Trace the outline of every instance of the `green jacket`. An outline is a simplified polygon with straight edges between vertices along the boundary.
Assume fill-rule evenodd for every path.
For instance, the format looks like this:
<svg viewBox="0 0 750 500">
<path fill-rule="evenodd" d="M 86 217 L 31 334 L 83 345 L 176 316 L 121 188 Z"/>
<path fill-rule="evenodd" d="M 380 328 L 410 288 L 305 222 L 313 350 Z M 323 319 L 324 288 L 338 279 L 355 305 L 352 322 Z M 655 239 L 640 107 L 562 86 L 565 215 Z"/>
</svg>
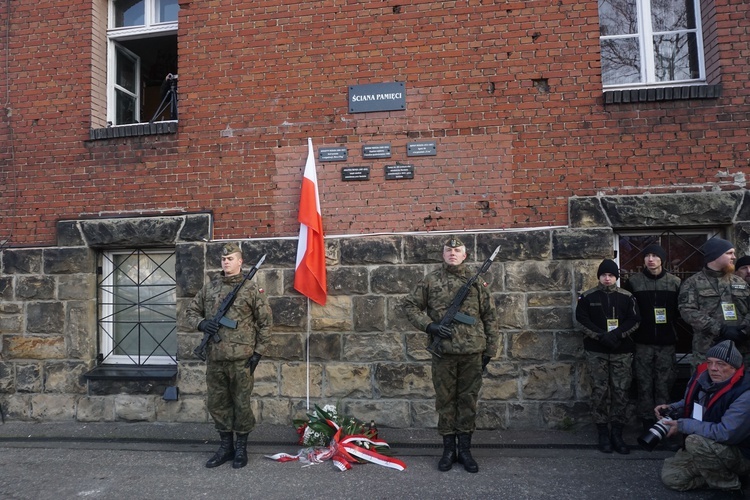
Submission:
<svg viewBox="0 0 750 500">
<path fill-rule="evenodd" d="M 744 280 L 732 274 L 726 275 L 722 272 L 706 268 L 683 281 L 678 297 L 679 309 L 682 318 L 693 328 L 693 353 L 705 354 L 709 348 L 719 340 L 721 326 L 725 324 L 742 327 L 747 335 L 750 331 L 750 289 Z M 721 303 L 729 303 L 734 304 L 737 317 L 735 321 L 725 321 Z M 743 353 L 748 353 L 748 342 L 746 340 L 737 344 L 737 348 Z"/>
<path fill-rule="evenodd" d="M 258 289 L 254 282 L 246 281 L 225 317 L 238 321 L 237 329 L 232 329 L 221 326 L 218 333 L 223 341 L 217 343 L 209 342 L 207 361 L 236 361 L 249 358 L 254 353 L 265 354 L 269 343 L 272 324 L 272 315 L 264 292 Z M 212 319 L 224 299 L 243 278 L 241 273 L 231 277 L 219 275 L 203 286 L 190 303 L 186 312 L 187 324 L 196 330 L 202 319 Z"/>
<path fill-rule="evenodd" d="M 496 356 L 499 334 L 497 327 L 497 318 L 495 306 L 486 282 L 478 278 L 459 311 L 476 319 L 475 323 L 471 325 L 454 321 L 451 327 L 453 331 L 452 339 L 441 340 L 442 352 L 448 354 L 470 354 L 479 353 L 491 357 Z M 408 319 L 414 327 L 423 332 L 430 322 L 439 322 L 445 314 L 457 292 L 475 273 L 468 269 L 466 265 L 450 266 L 444 263 L 441 268 L 426 276 L 404 300 L 403 308 Z"/>
</svg>

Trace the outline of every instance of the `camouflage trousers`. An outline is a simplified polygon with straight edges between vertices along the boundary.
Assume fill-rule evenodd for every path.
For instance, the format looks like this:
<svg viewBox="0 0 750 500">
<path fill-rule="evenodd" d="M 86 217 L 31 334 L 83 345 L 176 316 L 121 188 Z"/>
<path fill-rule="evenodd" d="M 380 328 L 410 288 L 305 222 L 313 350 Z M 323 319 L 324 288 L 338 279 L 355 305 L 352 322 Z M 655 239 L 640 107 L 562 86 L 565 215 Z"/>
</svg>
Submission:
<svg viewBox="0 0 750 500">
<path fill-rule="evenodd" d="M 432 376 L 436 397 L 436 410 L 438 414 L 438 431 L 440 435 L 471 433 L 475 430 L 478 397 L 482 384 L 481 353 L 461 355 L 444 354 L 441 358 L 433 356 L 432 361 Z"/>
<path fill-rule="evenodd" d="M 636 343 L 634 361 L 634 373 L 637 384 L 637 414 L 640 419 L 655 420 L 654 409 L 657 405 L 671 403 L 670 392 L 675 379 L 675 345 L 649 345 Z"/>
<path fill-rule="evenodd" d="M 605 424 L 610 422 L 623 425 L 627 423 L 626 411 L 628 400 L 628 393 L 632 379 L 632 365 L 633 357 L 632 353 L 614 354 L 601 353 L 590 351 L 585 351 L 585 357 L 591 380 L 591 403 L 593 420 L 595 424 Z"/>
<path fill-rule="evenodd" d="M 250 433 L 254 428 L 256 422 L 252 408 L 251 394 L 254 386 L 254 377 L 250 373 L 250 369 L 245 367 L 247 359 L 238 361 L 209 361 L 206 372 L 207 396 L 207 404 L 208 410 L 214 420 L 216 429 L 221 432 L 226 431 L 233 431 L 239 433 Z"/>
<path fill-rule="evenodd" d="M 665 460 L 661 474 L 662 481 L 668 488 L 679 491 L 683 491 L 705 487 L 723 490 L 738 490 L 742 487 L 739 476 L 750 474 L 750 461 L 742 455 L 738 447 L 721 444 L 698 435 L 688 435 L 685 440 L 685 447 L 677 452 L 675 456 Z"/>
</svg>

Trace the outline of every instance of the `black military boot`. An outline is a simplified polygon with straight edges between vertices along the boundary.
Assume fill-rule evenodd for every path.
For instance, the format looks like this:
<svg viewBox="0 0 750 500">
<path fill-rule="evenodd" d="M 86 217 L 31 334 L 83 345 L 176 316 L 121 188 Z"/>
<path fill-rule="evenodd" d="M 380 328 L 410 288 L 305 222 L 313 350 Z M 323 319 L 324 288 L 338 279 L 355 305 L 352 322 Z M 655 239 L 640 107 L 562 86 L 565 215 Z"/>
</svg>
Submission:
<svg viewBox="0 0 750 500">
<path fill-rule="evenodd" d="M 220 447 L 211 459 L 208 460 L 205 465 L 208 468 L 213 468 L 221 465 L 228 461 L 234 459 L 235 453 L 233 442 L 233 433 L 229 431 L 220 431 Z"/>
<path fill-rule="evenodd" d="M 598 436 L 598 448 L 600 452 L 607 453 L 612 453 L 612 448 L 608 426 L 606 423 L 604 424 L 597 424 Z"/>
<path fill-rule="evenodd" d="M 471 455 L 470 451 L 471 445 L 471 434 L 465 433 L 458 435 L 457 462 L 463 464 L 466 471 L 472 473 L 478 473 L 478 465 Z"/>
<path fill-rule="evenodd" d="M 234 461 L 233 459 L 232 467 L 236 469 L 242 468 L 246 466 L 248 461 L 247 452 L 247 445 L 248 433 L 238 433 L 236 439 Z"/>
<path fill-rule="evenodd" d="M 620 424 L 612 424 L 611 441 L 612 447 L 618 454 L 629 454 L 630 452 L 629 448 L 623 439 L 622 434 L 624 425 Z"/>
<path fill-rule="evenodd" d="M 438 464 L 438 469 L 443 472 L 448 471 L 452 468 L 453 463 L 457 462 L 456 445 L 456 436 L 453 434 L 443 436 L 443 454 Z"/>
</svg>

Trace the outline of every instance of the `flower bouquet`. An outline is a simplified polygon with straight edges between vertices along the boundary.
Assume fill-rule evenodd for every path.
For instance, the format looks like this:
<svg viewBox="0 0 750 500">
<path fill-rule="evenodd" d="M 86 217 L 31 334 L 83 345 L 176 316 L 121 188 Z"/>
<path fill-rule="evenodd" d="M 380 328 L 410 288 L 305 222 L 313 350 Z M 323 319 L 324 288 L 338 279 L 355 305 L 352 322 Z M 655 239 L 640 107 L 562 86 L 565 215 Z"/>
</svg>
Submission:
<svg viewBox="0 0 750 500">
<path fill-rule="evenodd" d="M 280 462 L 299 461 L 309 465 L 320 463 L 330 459 L 339 470 L 344 471 L 351 468 L 352 464 L 373 463 L 403 471 L 407 466 L 401 461 L 389 456 L 390 449 L 388 443 L 379 439 L 373 421 L 369 425 L 353 417 L 342 415 L 334 405 L 327 405 L 322 408 L 316 405 L 313 413 L 307 415 L 307 419 L 294 420 L 294 425 L 300 437 L 298 445 L 306 446 L 295 455 L 283 453 L 268 456 L 266 457 Z"/>
</svg>

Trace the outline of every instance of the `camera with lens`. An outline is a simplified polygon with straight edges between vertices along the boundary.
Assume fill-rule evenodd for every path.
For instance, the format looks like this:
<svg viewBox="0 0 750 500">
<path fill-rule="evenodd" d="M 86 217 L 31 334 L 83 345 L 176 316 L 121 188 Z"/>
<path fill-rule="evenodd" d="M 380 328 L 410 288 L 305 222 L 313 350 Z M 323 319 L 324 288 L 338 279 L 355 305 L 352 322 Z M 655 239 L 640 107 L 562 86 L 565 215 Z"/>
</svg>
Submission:
<svg viewBox="0 0 750 500">
<path fill-rule="evenodd" d="M 654 449 L 669 432 L 670 426 L 665 423 L 667 421 L 674 420 L 679 418 L 679 411 L 671 407 L 660 410 L 660 415 L 663 417 L 658 421 L 637 439 L 640 446 L 647 451 L 653 451 Z"/>
</svg>

